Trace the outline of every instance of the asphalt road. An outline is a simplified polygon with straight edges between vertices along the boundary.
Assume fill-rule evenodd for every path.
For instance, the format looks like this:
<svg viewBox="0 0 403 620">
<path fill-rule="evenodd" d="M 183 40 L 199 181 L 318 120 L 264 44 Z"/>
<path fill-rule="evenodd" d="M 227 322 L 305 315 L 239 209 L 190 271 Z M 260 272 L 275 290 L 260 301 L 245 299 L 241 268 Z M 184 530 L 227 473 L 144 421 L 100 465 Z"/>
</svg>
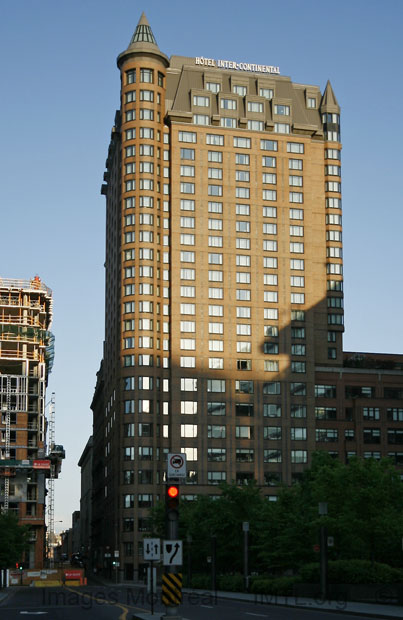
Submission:
<svg viewBox="0 0 403 620">
<path fill-rule="evenodd" d="M 8 598 L 0 604 L 0 620 L 28 620 L 36 618 L 47 620 L 131 620 L 134 612 L 150 613 L 150 603 L 143 590 L 135 587 L 122 587 L 89 586 L 84 588 L 70 588 L 66 587 L 52 588 L 21 588 L 11 589 Z M 183 618 L 190 620 L 256 620 L 260 619 L 275 620 L 348 620 L 358 619 L 353 615 L 321 611 L 320 603 L 304 608 L 295 609 L 262 603 L 258 600 L 254 602 L 243 602 L 225 599 L 215 599 L 209 594 L 185 594 L 180 611 Z M 157 619 L 164 609 L 157 601 L 153 610 Z M 373 616 L 360 616 L 364 618 L 373 620 Z"/>
</svg>

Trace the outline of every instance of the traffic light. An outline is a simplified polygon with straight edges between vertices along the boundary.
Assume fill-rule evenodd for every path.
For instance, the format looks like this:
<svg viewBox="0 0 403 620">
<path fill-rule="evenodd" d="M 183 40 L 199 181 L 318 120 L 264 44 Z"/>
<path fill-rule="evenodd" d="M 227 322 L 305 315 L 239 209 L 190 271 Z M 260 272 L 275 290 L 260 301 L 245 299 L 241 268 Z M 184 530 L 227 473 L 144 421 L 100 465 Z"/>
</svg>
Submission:
<svg viewBox="0 0 403 620">
<path fill-rule="evenodd" d="M 174 484 L 168 484 L 166 488 L 166 505 L 167 511 L 177 511 L 179 507 L 179 503 L 180 495 L 179 486 Z"/>
</svg>

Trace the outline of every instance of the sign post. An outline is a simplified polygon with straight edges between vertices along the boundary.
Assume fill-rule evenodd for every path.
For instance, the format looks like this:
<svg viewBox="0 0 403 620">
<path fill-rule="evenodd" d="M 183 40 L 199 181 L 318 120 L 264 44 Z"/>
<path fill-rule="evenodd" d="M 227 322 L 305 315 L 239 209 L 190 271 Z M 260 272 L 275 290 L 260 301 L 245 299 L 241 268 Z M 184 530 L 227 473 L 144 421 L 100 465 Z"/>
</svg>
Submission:
<svg viewBox="0 0 403 620">
<path fill-rule="evenodd" d="M 149 578 L 151 598 L 150 600 L 151 608 L 151 614 L 154 615 L 154 560 L 159 561 L 161 554 L 161 548 L 160 539 L 154 538 L 145 538 L 144 541 L 144 560 L 151 562 L 150 563 L 150 580 Z"/>
</svg>

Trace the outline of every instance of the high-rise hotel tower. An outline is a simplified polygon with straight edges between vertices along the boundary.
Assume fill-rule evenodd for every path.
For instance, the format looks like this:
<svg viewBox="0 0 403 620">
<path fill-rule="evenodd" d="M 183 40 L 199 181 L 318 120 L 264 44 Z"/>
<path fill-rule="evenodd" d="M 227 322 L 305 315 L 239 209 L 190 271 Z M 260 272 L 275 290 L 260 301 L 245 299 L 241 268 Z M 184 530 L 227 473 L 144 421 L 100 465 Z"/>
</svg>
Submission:
<svg viewBox="0 0 403 620">
<path fill-rule="evenodd" d="M 113 127 L 102 191 L 106 198 L 106 303 L 104 356 L 92 406 L 94 413 L 94 473 L 93 540 L 94 562 L 100 565 L 117 550 L 127 578 L 141 561 L 141 541 L 148 528 L 148 510 L 161 495 L 168 452 L 181 452 L 187 455 L 188 477 L 182 495 L 218 494 L 216 485 L 224 481 L 244 484 L 253 478 L 267 495 L 275 496 L 278 482 L 291 483 L 309 462 L 311 452 L 318 448 L 315 411 L 315 368 L 342 368 L 343 307 L 340 110 L 329 81 L 323 93 L 317 86 L 295 83 L 279 73 L 278 67 L 211 59 L 174 56 L 169 59 L 160 50 L 143 13 L 129 46 L 116 60 L 121 74 L 121 102 Z"/>
</svg>

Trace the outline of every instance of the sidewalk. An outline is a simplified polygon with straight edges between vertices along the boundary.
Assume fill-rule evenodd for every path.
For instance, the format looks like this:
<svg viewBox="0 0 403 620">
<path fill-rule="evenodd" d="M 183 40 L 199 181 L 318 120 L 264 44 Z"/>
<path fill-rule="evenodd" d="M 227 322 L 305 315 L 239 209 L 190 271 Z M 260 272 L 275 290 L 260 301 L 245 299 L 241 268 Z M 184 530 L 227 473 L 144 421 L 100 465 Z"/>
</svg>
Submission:
<svg viewBox="0 0 403 620">
<path fill-rule="evenodd" d="M 387 619 L 398 618 L 403 619 L 403 606 L 390 604 L 346 601 L 339 600 L 335 601 L 289 596 L 267 595 L 243 593 L 237 592 L 217 591 L 216 594 L 217 599 L 229 599 L 253 603 L 258 606 L 269 605 L 274 605 L 316 611 L 327 611 L 335 613 L 348 613 L 352 615 L 363 616 L 371 616 L 378 619 Z M 113 583 L 97 578 L 95 582 L 102 583 L 108 587 L 145 587 L 143 583 L 123 582 L 119 584 Z M 206 590 L 199 590 L 184 588 L 183 590 L 184 598 L 190 595 L 204 596 L 210 596 L 212 601 L 214 597 L 214 592 Z M 158 620 L 158 613 L 153 615 L 149 614 L 135 613 L 132 618 L 142 620 Z M 185 616 L 182 620 L 186 620 Z"/>
</svg>

